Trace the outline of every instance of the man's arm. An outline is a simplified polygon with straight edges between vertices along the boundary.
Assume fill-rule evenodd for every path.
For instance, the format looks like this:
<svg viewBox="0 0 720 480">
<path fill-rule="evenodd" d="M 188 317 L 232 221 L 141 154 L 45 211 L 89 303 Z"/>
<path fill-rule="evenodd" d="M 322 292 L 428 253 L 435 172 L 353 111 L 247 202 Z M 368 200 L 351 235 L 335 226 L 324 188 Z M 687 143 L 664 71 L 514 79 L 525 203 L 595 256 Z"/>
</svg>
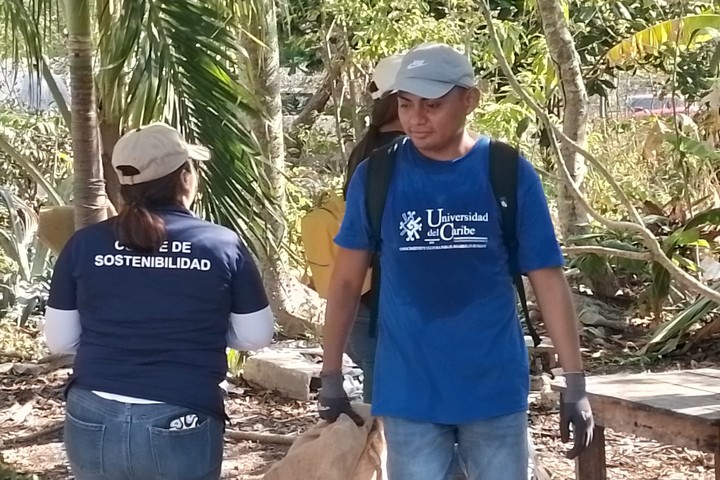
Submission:
<svg viewBox="0 0 720 480">
<path fill-rule="evenodd" d="M 565 373 L 582 372 L 583 368 L 581 356 L 576 316 L 569 287 L 562 269 L 558 267 L 541 269 L 529 272 L 528 276 L 532 285 L 543 320 L 559 357 L 560 363 Z"/>
<path fill-rule="evenodd" d="M 341 372 L 343 354 L 349 333 L 356 317 L 360 298 L 371 255 L 369 251 L 339 248 L 329 286 L 323 333 L 323 375 Z"/>
<path fill-rule="evenodd" d="M 560 425 L 561 441 L 566 442 L 570 441 L 570 433 L 572 425 L 574 447 L 566 454 L 568 458 L 576 458 L 591 443 L 593 436 L 594 422 L 590 405 L 587 395 L 582 363 L 576 317 L 570 290 L 562 269 L 556 267 L 535 270 L 528 273 L 546 327 L 557 351 L 566 382 L 566 387 L 560 407 Z"/>
</svg>

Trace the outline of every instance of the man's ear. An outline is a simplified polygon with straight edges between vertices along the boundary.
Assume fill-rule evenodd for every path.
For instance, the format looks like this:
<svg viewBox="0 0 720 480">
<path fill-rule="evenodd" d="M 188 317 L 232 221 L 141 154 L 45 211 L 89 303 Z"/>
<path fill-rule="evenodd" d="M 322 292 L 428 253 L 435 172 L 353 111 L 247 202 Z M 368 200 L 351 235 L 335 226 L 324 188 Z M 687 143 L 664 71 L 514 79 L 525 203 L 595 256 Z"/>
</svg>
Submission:
<svg viewBox="0 0 720 480">
<path fill-rule="evenodd" d="M 465 92 L 466 115 L 468 115 L 474 111 L 478 107 L 480 99 L 480 92 L 478 88 L 474 87 L 469 89 Z"/>
</svg>

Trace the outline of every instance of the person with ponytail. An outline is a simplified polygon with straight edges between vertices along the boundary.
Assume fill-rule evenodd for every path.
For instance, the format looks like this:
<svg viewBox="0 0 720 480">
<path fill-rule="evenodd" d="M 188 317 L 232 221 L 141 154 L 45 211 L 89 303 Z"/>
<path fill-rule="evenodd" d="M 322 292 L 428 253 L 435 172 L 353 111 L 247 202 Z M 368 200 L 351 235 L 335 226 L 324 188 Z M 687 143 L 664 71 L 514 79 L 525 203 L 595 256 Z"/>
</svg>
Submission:
<svg viewBox="0 0 720 480">
<path fill-rule="evenodd" d="M 368 129 L 365 135 L 354 147 L 349 157 L 343 191 L 345 196 L 348 185 L 358 165 L 369 156 L 372 151 L 391 142 L 398 137 L 405 135 L 398 117 L 398 103 L 397 94 L 388 89 L 396 77 L 403 55 L 394 55 L 381 59 L 375 68 L 369 88 L 373 102 Z"/>
<path fill-rule="evenodd" d="M 77 480 L 177 479 L 213 480 L 220 479 L 225 419 L 222 384 L 227 370 L 226 349 L 255 350 L 267 346 L 272 340 L 274 321 L 257 267 L 245 245 L 234 231 L 196 218 L 189 210 L 197 193 L 197 175 L 193 162 L 210 159 L 207 149 L 187 144 L 177 130 L 161 122 L 128 131 L 115 145 L 112 161 L 121 185 L 122 208 L 117 217 L 79 230 L 72 236 L 56 261 L 45 318 L 44 333 L 49 349 L 56 353 L 75 353 L 74 369 L 66 390 L 65 446 L 72 472 Z"/>
<path fill-rule="evenodd" d="M 402 60 L 402 55 L 393 55 L 379 61 L 374 71 L 372 80 L 369 87 L 373 102 L 373 106 L 368 129 L 365 135 L 357 144 L 349 156 L 347 171 L 343 192 L 345 196 L 351 178 L 360 163 L 367 158 L 372 151 L 390 143 L 397 138 L 405 135 L 398 117 L 398 95 L 390 90 L 390 86 L 394 81 Z M 377 339 L 369 336 L 369 324 L 371 292 L 367 292 L 361 298 L 357 316 L 347 344 L 346 353 L 363 371 L 363 402 L 372 403 L 375 356 Z"/>
</svg>

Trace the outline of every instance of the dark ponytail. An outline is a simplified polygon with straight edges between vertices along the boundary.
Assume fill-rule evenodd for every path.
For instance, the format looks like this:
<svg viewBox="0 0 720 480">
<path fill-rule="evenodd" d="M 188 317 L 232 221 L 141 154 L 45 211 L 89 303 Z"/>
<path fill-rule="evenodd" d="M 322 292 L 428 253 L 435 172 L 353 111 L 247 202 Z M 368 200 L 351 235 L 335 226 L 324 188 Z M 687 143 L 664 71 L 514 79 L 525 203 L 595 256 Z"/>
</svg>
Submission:
<svg viewBox="0 0 720 480">
<path fill-rule="evenodd" d="M 347 189 L 351 178 L 360 163 L 368 157 L 371 152 L 382 145 L 378 145 L 378 137 L 382 127 L 394 121 L 398 118 L 398 109 L 397 94 L 392 94 L 388 96 L 374 101 L 370 124 L 365 135 L 357 144 L 349 156 L 345 183 L 343 189 L 344 197 L 347 193 Z"/>
<path fill-rule="evenodd" d="M 162 217 L 154 211 L 157 207 L 176 206 L 181 204 L 182 196 L 187 193 L 187 187 L 184 182 L 182 173 L 192 171 L 192 167 L 189 162 L 172 173 L 162 178 L 135 185 L 121 185 L 120 191 L 124 204 L 118 215 L 114 220 L 115 235 L 120 244 L 130 249 L 146 253 L 157 251 L 167 238 L 166 226 Z M 138 174 L 129 170 L 135 168 L 130 166 L 118 166 L 124 175 Z"/>
</svg>

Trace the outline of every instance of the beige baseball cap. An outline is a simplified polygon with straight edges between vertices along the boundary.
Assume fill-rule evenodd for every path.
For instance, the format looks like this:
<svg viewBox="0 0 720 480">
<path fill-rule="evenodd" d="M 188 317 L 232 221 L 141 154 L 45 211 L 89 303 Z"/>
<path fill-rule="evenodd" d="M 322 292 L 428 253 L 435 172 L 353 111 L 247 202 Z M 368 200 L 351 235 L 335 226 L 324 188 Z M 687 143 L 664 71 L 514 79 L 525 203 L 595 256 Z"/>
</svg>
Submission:
<svg viewBox="0 0 720 480">
<path fill-rule="evenodd" d="M 402 54 L 397 54 L 381 59 L 378 63 L 375 68 L 373 73 L 372 80 L 375 84 L 378 90 L 371 93 L 372 99 L 379 99 L 387 93 L 394 82 L 399 71 L 403 56 Z"/>
<path fill-rule="evenodd" d="M 116 144 L 113 151 L 112 164 L 122 185 L 134 185 L 144 183 L 164 177 L 174 172 L 189 160 L 205 161 L 210 159 L 210 153 L 208 149 L 201 146 L 188 144 L 176 129 L 162 122 L 156 122 L 131 130 L 121 137 Z M 121 167 L 133 167 L 138 173 L 134 175 L 124 175 L 122 170 L 128 170 Z"/>
</svg>

